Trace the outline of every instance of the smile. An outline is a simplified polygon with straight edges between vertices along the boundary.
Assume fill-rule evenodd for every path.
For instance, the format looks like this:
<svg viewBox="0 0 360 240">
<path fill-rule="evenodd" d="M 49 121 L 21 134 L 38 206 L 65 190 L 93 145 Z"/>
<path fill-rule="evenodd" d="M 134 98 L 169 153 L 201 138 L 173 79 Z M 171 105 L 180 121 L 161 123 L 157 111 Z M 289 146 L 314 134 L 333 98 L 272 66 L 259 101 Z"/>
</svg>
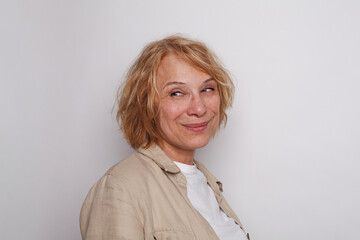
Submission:
<svg viewBox="0 0 360 240">
<path fill-rule="evenodd" d="M 205 130 L 207 128 L 209 121 L 200 123 L 188 124 L 183 124 L 184 127 L 189 130 L 195 132 L 201 132 Z"/>
</svg>

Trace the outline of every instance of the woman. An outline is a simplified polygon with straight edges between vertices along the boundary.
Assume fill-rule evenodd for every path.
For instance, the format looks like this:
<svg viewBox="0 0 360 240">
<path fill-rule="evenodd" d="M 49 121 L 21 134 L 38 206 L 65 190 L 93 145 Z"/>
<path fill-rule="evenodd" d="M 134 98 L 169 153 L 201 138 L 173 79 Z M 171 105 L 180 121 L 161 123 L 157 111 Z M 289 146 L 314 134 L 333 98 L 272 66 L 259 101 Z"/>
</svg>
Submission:
<svg viewBox="0 0 360 240">
<path fill-rule="evenodd" d="M 202 164 L 194 160 L 195 150 L 207 144 L 221 125 L 226 123 L 226 109 L 231 105 L 233 96 L 233 84 L 229 76 L 217 59 L 203 43 L 176 36 L 171 36 L 159 41 L 153 42 L 146 46 L 129 71 L 124 87 L 119 91 L 117 119 L 127 141 L 137 151 L 111 168 L 91 189 L 83 205 L 80 218 L 81 233 L 83 239 L 210 239 L 246 239 L 245 233 L 239 220 L 222 196 L 222 185 Z"/>
</svg>

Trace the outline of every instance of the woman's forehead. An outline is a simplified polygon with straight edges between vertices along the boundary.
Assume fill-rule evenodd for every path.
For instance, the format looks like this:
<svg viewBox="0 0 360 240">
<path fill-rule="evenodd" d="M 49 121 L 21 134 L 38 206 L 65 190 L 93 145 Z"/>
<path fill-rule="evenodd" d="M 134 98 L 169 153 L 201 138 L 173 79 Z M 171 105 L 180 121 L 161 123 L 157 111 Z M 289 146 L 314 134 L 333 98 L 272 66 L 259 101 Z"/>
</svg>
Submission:
<svg viewBox="0 0 360 240">
<path fill-rule="evenodd" d="M 156 79 L 157 77 L 157 85 L 167 85 L 172 82 L 181 84 L 182 83 L 187 83 L 191 81 L 197 80 L 197 82 L 202 82 L 207 80 L 211 78 L 211 76 L 203 70 L 193 64 L 190 63 L 177 55 L 173 54 L 168 54 L 170 55 L 165 56 L 160 65 L 158 69 Z"/>
</svg>

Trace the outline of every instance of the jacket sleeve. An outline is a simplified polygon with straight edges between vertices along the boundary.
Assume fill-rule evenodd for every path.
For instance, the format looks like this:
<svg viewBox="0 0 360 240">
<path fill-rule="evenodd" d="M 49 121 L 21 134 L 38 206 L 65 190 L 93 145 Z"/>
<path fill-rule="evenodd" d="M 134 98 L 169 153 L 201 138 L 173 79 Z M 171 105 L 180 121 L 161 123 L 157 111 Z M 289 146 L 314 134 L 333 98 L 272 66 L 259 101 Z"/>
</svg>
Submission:
<svg viewBox="0 0 360 240">
<path fill-rule="evenodd" d="M 80 217 L 80 226 L 82 238 L 84 240 L 101 240 L 99 239 L 113 240 L 144 239 L 144 233 L 139 214 L 134 205 L 135 204 L 126 188 L 122 187 L 118 179 L 110 175 L 105 175 L 91 189 L 82 207 Z"/>
</svg>

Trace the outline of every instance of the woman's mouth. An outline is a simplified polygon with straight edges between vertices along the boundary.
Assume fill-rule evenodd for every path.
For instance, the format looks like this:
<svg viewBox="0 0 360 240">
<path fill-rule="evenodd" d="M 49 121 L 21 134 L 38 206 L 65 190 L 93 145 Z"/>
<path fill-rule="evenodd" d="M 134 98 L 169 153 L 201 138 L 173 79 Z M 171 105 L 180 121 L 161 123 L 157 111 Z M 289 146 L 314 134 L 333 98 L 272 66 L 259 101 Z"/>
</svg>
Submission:
<svg viewBox="0 0 360 240">
<path fill-rule="evenodd" d="M 184 127 L 188 130 L 195 132 L 201 132 L 205 130 L 207 128 L 209 121 L 200 123 L 187 124 L 183 124 Z"/>
</svg>

